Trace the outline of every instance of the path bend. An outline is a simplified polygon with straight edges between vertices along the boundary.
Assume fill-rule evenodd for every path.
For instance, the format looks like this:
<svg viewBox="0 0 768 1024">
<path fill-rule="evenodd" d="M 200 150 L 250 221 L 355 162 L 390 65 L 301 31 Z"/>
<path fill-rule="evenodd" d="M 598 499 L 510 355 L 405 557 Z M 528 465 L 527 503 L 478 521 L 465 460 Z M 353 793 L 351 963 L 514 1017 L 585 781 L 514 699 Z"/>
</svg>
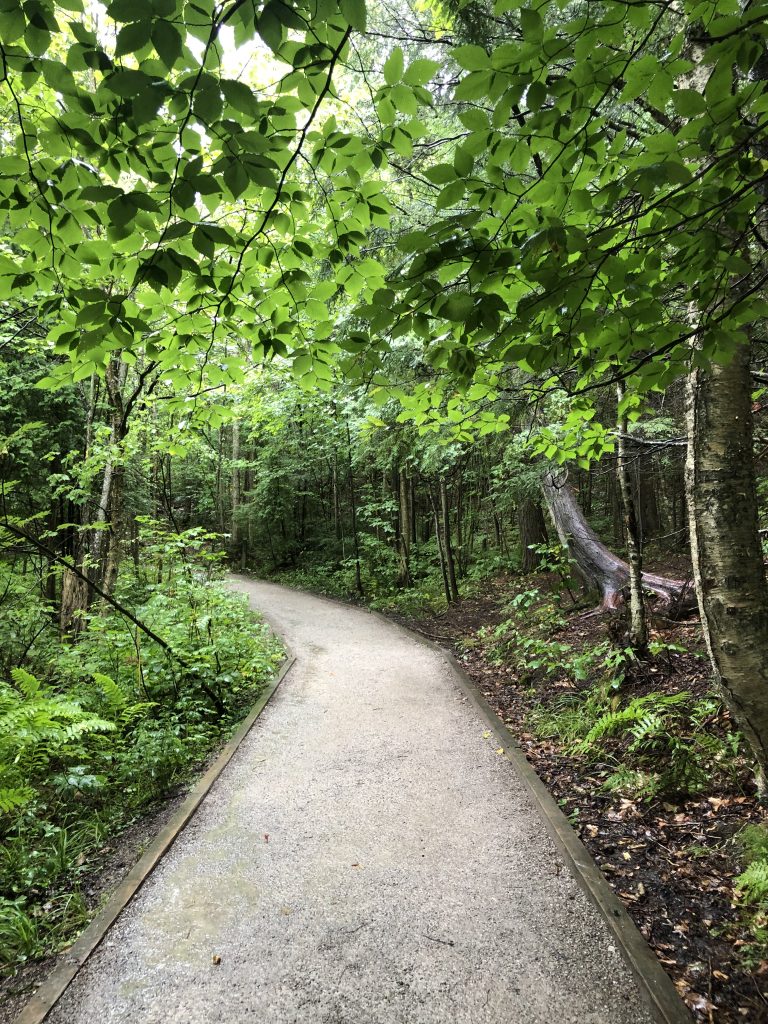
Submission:
<svg viewBox="0 0 768 1024">
<path fill-rule="evenodd" d="M 378 616 L 274 585 L 238 578 L 234 584 L 293 647 L 297 661 L 196 814 L 48 1017 L 54 1024 L 238 1024 L 242 1021 L 291 1024 L 651 1024 L 649 1012 L 605 925 L 564 866 L 511 763 L 496 753 L 494 738 L 456 683 L 455 671 L 439 653 Z"/>
</svg>

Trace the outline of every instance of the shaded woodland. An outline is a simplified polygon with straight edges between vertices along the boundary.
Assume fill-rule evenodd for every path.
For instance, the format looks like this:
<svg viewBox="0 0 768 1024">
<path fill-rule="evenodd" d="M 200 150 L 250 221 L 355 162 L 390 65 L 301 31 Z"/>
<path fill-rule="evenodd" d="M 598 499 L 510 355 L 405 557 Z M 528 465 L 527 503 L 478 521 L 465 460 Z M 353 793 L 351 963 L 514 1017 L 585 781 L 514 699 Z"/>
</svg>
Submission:
<svg viewBox="0 0 768 1024">
<path fill-rule="evenodd" d="M 338 0 L 113 0 L 107 7 L 8 0 L 0 8 L 0 663 L 0 939 L 6 976 L 67 943 L 93 911 L 80 883 L 110 836 L 183 785 L 254 699 L 282 657 L 278 643 L 225 588 L 225 571 L 244 570 L 382 609 L 457 647 L 566 804 L 583 791 L 597 832 L 603 814 L 688 814 L 701 825 L 710 799 L 729 809 L 729 821 L 675 847 L 674 889 L 705 845 L 724 898 L 711 934 L 734 955 L 726 980 L 695 975 L 707 935 L 672 970 L 698 1019 L 758 1019 L 768 1001 L 765 948 L 768 901 L 768 836 L 762 808 L 768 759 L 768 642 L 766 409 L 768 8 L 756 0 L 554 2 L 384 3 Z"/>
</svg>

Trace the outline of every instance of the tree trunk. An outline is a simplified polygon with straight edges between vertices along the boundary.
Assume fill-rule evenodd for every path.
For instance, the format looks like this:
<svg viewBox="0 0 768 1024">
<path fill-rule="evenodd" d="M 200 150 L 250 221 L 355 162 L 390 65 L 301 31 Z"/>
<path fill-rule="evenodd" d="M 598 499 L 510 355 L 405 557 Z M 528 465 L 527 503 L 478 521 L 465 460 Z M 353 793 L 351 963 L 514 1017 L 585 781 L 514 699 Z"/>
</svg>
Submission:
<svg viewBox="0 0 768 1024">
<path fill-rule="evenodd" d="M 352 463 L 351 435 L 348 422 L 346 422 L 347 453 L 348 459 L 348 478 L 350 493 L 350 503 L 351 521 L 355 559 L 355 582 L 356 592 L 360 597 L 364 597 L 364 590 L 362 582 L 359 540 L 357 525 L 357 509 L 354 477 Z"/>
<path fill-rule="evenodd" d="M 750 744 L 757 760 L 759 786 L 764 791 L 768 761 L 768 593 L 758 528 L 756 484 L 753 457 L 750 362 L 749 346 L 741 343 L 728 366 L 717 365 L 693 371 L 688 382 L 687 418 L 689 439 L 686 480 L 694 576 L 705 640 L 714 672 L 734 720 Z"/>
<path fill-rule="evenodd" d="M 408 495 L 409 487 L 405 469 L 401 467 L 399 471 L 398 503 L 399 515 L 398 525 L 399 531 L 398 543 L 399 555 L 399 562 L 398 585 L 404 588 L 410 587 L 412 583 L 410 569 L 410 552 L 411 544 L 409 504 Z"/>
<path fill-rule="evenodd" d="M 547 529 L 540 502 L 534 498 L 526 496 L 519 501 L 517 508 L 517 516 L 521 550 L 521 571 L 526 574 L 534 571 L 538 568 L 540 561 L 540 556 L 530 549 L 532 545 L 548 544 Z"/>
<path fill-rule="evenodd" d="M 80 632 L 84 625 L 83 614 L 88 607 L 89 589 L 88 583 L 81 577 L 66 568 L 62 576 L 62 588 L 59 619 L 61 633 L 74 637 Z"/>
<path fill-rule="evenodd" d="M 440 493 L 443 529 L 443 544 L 446 568 L 450 594 L 450 599 L 455 602 L 459 600 L 459 595 L 456 578 L 455 563 L 452 549 L 448 494 L 445 478 L 440 477 Z"/>
<path fill-rule="evenodd" d="M 230 487 L 231 521 L 231 549 L 232 557 L 240 562 L 242 567 L 242 527 L 239 516 L 242 496 L 241 491 L 241 472 L 239 463 L 240 457 L 240 420 L 234 420 L 232 427 L 232 439 Z"/>
<path fill-rule="evenodd" d="M 444 591 L 447 603 L 450 604 L 452 599 L 446 567 L 443 545 L 443 537 L 440 529 L 438 509 L 432 490 L 431 484 L 428 484 L 428 490 L 430 502 L 432 508 L 435 534 L 441 572 L 444 587 Z"/>
<path fill-rule="evenodd" d="M 629 642 L 633 649 L 641 651 L 647 647 L 648 635 L 642 584 L 642 552 L 627 451 L 628 417 L 621 407 L 625 394 L 625 385 L 621 381 L 617 386 L 618 409 L 617 472 L 623 508 L 629 568 L 630 616 Z"/>
<path fill-rule="evenodd" d="M 602 611 L 620 607 L 624 601 L 623 591 L 629 586 L 629 569 L 628 564 L 611 552 L 600 540 L 587 522 L 571 490 L 565 482 L 556 481 L 551 474 L 546 474 L 542 482 L 542 488 L 549 511 L 561 542 L 568 551 L 586 585 L 600 595 Z M 658 608 L 671 617 L 677 617 L 695 608 L 695 599 L 690 587 L 685 581 L 671 579 L 648 573 L 642 573 L 642 587 L 656 595 Z"/>
</svg>

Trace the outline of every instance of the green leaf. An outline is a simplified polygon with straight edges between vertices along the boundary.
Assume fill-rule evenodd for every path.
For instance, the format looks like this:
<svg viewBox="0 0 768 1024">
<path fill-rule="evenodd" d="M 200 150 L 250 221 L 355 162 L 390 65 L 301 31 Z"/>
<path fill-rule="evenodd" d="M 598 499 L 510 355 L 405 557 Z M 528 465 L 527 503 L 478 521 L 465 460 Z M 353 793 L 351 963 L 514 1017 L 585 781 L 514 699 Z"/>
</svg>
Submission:
<svg viewBox="0 0 768 1024">
<path fill-rule="evenodd" d="M 362 32 L 366 30 L 367 24 L 367 13 L 365 0 L 341 0 L 340 5 L 341 13 L 352 28 Z"/>
<path fill-rule="evenodd" d="M 153 45 L 161 59 L 168 69 L 172 69 L 182 53 L 183 45 L 181 35 L 175 25 L 165 20 L 157 20 L 153 26 L 151 36 Z"/>
<path fill-rule="evenodd" d="M 383 72 L 386 83 L 391 86 L 399 82 L 403 76 L 404 66 L 404 58 L 402 48 L 396 47 L 388 58 L 383 67 Z"/>
<path fill-rule="evenodd" d="M 487 113 L 483 110 L 474 108 L 460 112 L 459 119 L 463 125 L 471 131 L 487 131 L 489 128 L 489 122 Z"/>
<path fill-rule="evenodd" d="M 407 85 L 414 86 L 423 86 L 427 84 L 441 67 L 440 62 L 427 59 L 417 59 L 410 64 L 405 72 L 403 80 Z"/>
<path fill-rule="evenodd" d="M 439 312 L 441 316 L 455 322 L 465 322 L 475 308 L 475 301 L 472 295 L 462 292 L 449 295 L 441 306 Z"/>
<path fill-rule="evenodd" d="M 467 151 L 458 147 L 454 154 L 454 167 L 458 176 L 463 177 L 468 177 L 472 172 L 474 164 L 474 159 Z"/>
<path fill-rule="evenodd" d="M 115 56 L 119 57 L 128 54 L 137 52 L 149 43 L 152 26 L 150 21 L 137 21 L 123 26 L 118 33 L 116 43 Z"/>
<path fill-rule="evenodd" d="M 264 166 L 248 161 L 245 166 L 250 180 L 263 187 L 277 191 L 278 187 L 277 179 L 273 171 Z"/>
<path fill-rule="evenodd" d="M 452 49 L 450 53 L 452 57 L 461 68 L 471 71 L 485 70 L 491 68 L 491 58 L 482 47 L 475 45 L 463 45 Z"/>
<path fill-rule="evenodd" d="M 545 102 L 548 92 L 547 86 L 542 81 L 537 81 L 532 83 L 527 92 L 526 97 L 526 102 L 529 110 L 536 111 L 540 109 Z"/>
<path fill-rule="evenodd" d="M 445 209 L 457 204 L 463 198 L 465 191 L 465 183 L 462 181 L 456 181 L 446 186 L 440 193 L 437 198 L 435 206 L 437 210 Z"/>
<path fill-rule="evenodd" d="M 27 27 L 27 23 L 20 5 L 15 5 L 9 9 L 0 11 L 0 37 L 7 44 L 11 43 L 22 37 Z"/>
<path fill-rule="evenodd" d="M 198 89 L 195 93 L 193 103 L 193 109 L 196 116 L 208 126 L 216 122 L 221 115 L 223 105 L 221 95 L 216 87 L 211 86 L 203 89 Z"/>
<path fill-rule="evenodd" d="M 583 189 L 574 189 L 571 194 L 571 200 L 574 211 L 581 212 L 591 211 L 593 207 L 593 199 L 591 194 L 587 191 Z"/>
<path fill-rule="evenodd" d="M 114 0 L 107 9 L 108 15 L 117 22 L 137 22 L 152 18 L 154 11 L 150 0 Z"/>
<path fill-rule="evenodd" d="M 472 71 L 459 84 L 454 93 L 454 99 L 461 101 L 466 101 L 477 100 L 488 96 L 491 84 L 494 78 L 494 74 L 490 71 Z"/>
<path fill-rule="evenodd" d="M 192 236 L 192 242 L 196 250 L 202 255 L 208 258 L 213 258 L 215 251 L 215 246 L 213 241 L 202 226 L 199 225 L 195 227 Z"/>
<path fill-rule="evenodd" d="M 234 159 L 229 162 L 223 176 L 226 184 L 235 199 L 236 199 L 244 192 L 248 185 L 249 181 L 249 177 L 247 172 L 239 160 Z"/>
<path fill-rule="evenodd" d="M 543 22 L 541 16 L 538 11 L 530 8 L 522 8 L 520 12 L 521 27 L 523 36 L 526 42 L 540 42 L 543 36 Z"/>
<path fill-rule="evenodd" d="M 432 246 L 432 238 L 425 231 L 414 231 L 406 234 L 400 237 L 397 242 L 397 246 L 399 250 L 405 253 L 410 253 L 427 250 Z"/>
<path fill-rule="evenodd" d="M 415 96 L 410 88 L 402 84 L 393 86 L 390 92 L 391 99 L 397 110 L 406 115 L 412 116 L 416 114 L 418 109 L 418 105 Z"/>
<path fill-rule="evenodd" d="M 80 200 L 87 202 L 108 202 L 118 197 L 124 195 L 122 189 L 111 185 L 101 185 L 97 186 L 87 186 L 80 191 Z"/>
<path fill-rule="evenodd" d="M 229 79 L 221 79 L 221 89 L 227 103 L 239 112 L 253 116 L 257 116 L 259 112 L 259 104 L 250 87 L 241 81 Z"/>
<path fill-rule="evenodd" d="M 456 170 L 453 165 L 445 163 L 440 163 L 426 169 L 424 173 L 426 178 L 430 181 L 436 184 L 444 184 L 449 182 L 453 182 L 456 178 Z"/>
<path fill-rule="evenodd" d="M 137 95 L 152 84 L 152 79 L 142 71 L 131 69 L 122 69 L 112 73 L 103 80 L 103 87 L 122 98 L 129 98 Z"/>
<path fill-rule="evenodd" d="M 274 52 L 278 50 L 281 44 L 283 36 L 283 28 L 282 23 L 275 13 L 272 5 L 267 5 L 258 17 L 257 24 L 257 31 L 259 35 L 269 48 Z"/>
<path fill-rule="evenodd" d="M 707 105 L 704 96 L 695 90 L 689 89 L 675 90 L 672 95 L 672 100 L 676 111 L 681 117 L 692 118 L 706 111 Z"/>
</svg>

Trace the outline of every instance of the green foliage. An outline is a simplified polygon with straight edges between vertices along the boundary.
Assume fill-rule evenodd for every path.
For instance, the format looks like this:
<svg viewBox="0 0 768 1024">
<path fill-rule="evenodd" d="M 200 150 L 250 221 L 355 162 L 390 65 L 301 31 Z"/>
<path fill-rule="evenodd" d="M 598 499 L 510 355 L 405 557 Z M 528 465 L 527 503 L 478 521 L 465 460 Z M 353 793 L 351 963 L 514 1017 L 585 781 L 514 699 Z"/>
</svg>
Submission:
<svg viewBox="0 0 768 1024">
<path fill-rule="evenodd" d="M 706 723 L 718 712 L 719 704 L 714 698 L 694 699 L 687 691 L 673 694 L 652 693 L 632 698 L 622 707 L 615 698 L 574 746 L 574 751 L 593 759 L 618 758 L 616 770 L 606 778 L 604 785 L 607 790 L 648 800 L 660 797 L 678 798 L 699 793 L 716 778 L 733 779 L 739 774 L 740 737 L 731 733 L 721 737 L 707 730 Z"/>
<path fill-rule="evenodd" d="M 618 686 L 623 678 L 624 669 L 634 656 L 630 649 L 616 649 L 608 640 L 581 651 L 575 644 L 557 639 L 568 623 L 560 607 L 557 583 L 562 577 L 555 575 L 555 588 L 547 594 L 537 588 L 518 592 L 505 608 L 510 615 L 492 630 L 482 629 L 478 635 L 486 647 L 487 655 L 492 663 L 503 663 L 513 668 L 522 684 L 540 677 L 561 678 L 580 684 L 595 677 L 608 679 L 612 685 Z M 568 572 L 568 563 L 559 558 L 559 546 L 556 550 L 555 573 Z"/>
<path fill-rule="evenodd" d="M 737 894 L 743 904 L 747 906 L 762 904 L 768 907 L 768 859 L 756 859 L 750 863 L 746 869 L 736 879 Z"/>
<path fill-rule="evenodd" d="M 107 836 L 186 780 L 255 700 L 283 656 L 279 643 L 251 616 L 244 598 L 225 589 L 218 580 L 221 558 L 211 547 L 213 538 L 199 529 L 176 535 L 153 522 L 145 524 L 145 542 L 135 571 L 124 565 L 120 583 L 121 598 L 170 642 L 180 661 L 175 663 L 110 608 L 93 608 L 76 643 L 61 643 L 57 637 L 40 638 L 41 647 L 30 651 L 37 673 L 18 667 L 11 671 L 12 682 L 0 682 L 0 927 L 3 972 L 68 940 L 87 918 L 87 910 L 78 891 L 78 880 Z M 217 695 L 223 712 L 211 703 L 210 693 Z M 33 591 L 27 590 L 27 603 L 34 603 Z"/>
<path fill-rule="evenodd" d="M 741 951 L 747 964 L 756 964 L 763 960 L 768 946 L 768 828 L 763 824 L 749 824 L 744 827 L 737 837 L 737 844 L 742 855 L 744 870 L 734 879 L 734 904 L 740 912 L 739 917 L 751 935 L 751 939 Z"/>
<path fill-rule="evenodd" d="M 28 780 L 47 777 L 52 764 L 60 764 L 77 752 L 96 734 L 114 730 L 116 725 L 85 710 L 78 701 L 63 696 L 43 687 L 35 677 L 21 669 L 13 669 L 12 676 L 15 686 L 0 681 L 0 814 L 14 811 L 32 801 L 37 793 Z"/>
</svg>

